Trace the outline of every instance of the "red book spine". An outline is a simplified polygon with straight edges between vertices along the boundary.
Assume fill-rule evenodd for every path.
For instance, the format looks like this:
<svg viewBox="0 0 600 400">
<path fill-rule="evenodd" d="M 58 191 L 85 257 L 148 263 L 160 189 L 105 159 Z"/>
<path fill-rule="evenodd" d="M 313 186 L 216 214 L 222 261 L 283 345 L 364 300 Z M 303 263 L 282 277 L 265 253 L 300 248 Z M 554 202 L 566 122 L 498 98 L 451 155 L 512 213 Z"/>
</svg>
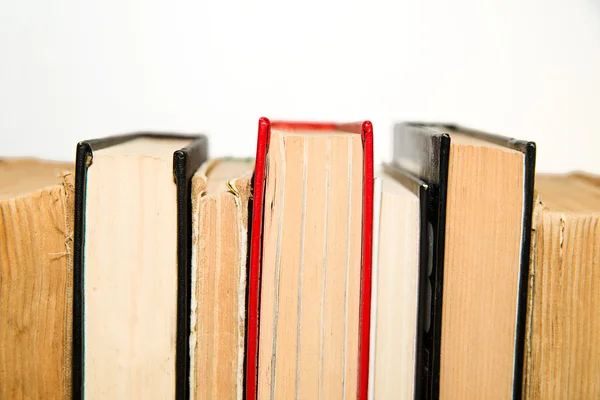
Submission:
<svg viewBox="0 0 600 400">
<path fill-rule="evenodd" d="M 372 260 L 373 195 L 374 174 L 373 169 L 373 131 L 371 122 L 343 124 L 307 122 L 293 122 L 281 121 L 272 123 L 264 117 L 259 120 L 259 124 L 253 184 L 253 207 L 251 223 L 249 283 L 248 296 L 246 378 L 246 400 L 255 400 L 257 396 L 260 302 L 262 259 L 262 244 L 266 155 L 268 150 L 271 126 L 283 129 L 298 129 L 320 131 L 334 130 L 334 129 L 361 134 L 363 146 L 363 193 L 361 285 L 359 327 L 359 369 L 357 399 L 367 400 L 368 388 L 371 294 Z"/>
</svg>

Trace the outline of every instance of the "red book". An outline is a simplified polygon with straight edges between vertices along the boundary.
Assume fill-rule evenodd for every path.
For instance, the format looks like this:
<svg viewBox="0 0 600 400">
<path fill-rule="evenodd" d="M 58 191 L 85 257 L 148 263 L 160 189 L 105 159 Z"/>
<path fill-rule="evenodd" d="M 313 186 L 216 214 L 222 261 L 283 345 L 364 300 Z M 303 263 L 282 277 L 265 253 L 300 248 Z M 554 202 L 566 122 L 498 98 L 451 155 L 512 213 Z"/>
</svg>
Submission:
<svg viewBox="0 0 600 400">
<path fill-rule="evenodd" d="M 315 390 L 324 398 L 330 398 L 338 390 L 358 399 L 367 399 L 368 379 L 371 289 L 373 201 L 373 142 L 372 125 L 369 121 L 348 124 L 291 122 L 271 122 L 266 118 L 260 118 L 259 125 L 254 182 L 251 224 L 247 333 L 246 400 L 271 395 L 284 399 L 293 394 L 314 398 L 306 390 Z M 318 299 L 322 299 L 321 312 L 308 319 Z M 338 243 L 347 243 L 344 249 L 330 247 Z M 318 235 L 317 225 L 322 227 L 325 233 Z M 335 197 L 336 191 L 347 195 Z"/>
</svg>

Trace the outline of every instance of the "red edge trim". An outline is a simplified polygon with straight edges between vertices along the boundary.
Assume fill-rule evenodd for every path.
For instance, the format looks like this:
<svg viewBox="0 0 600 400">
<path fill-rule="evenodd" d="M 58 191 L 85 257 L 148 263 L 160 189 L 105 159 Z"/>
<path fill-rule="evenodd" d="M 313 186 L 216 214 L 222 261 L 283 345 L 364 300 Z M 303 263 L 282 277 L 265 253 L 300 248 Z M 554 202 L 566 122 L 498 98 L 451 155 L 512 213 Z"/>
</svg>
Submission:
<svg viewBox="0 0 600 400">
<path fill-rule="evenodd" d="M 259 319 L 262 240 L 264 201 L 264 189 L 266 174 L 266 156 L 268 149 L 271 127 L 283 129 L 330 130 L 334 129 L 361 134 L 363 145 L 363 205 L 361 287 L 360 301 L 359 364 L 357 400 L 367 400 L 368 392 L 369 358 L 372 264 L 373 194 L 373 129 L 370 120 L 360 123 L 338 124 L 332 123 L 279 121 L 271 123 L 268 118 L 262 117 L 259 122 L 253 189 L 252 229 L 251 233 L 248 302 L 247 354 L 246 361 L 246 400 L 255 400 L 257 396 L 257 378 L 259 335 Z"/>
<path fill-rule="evenodd" d="M 357 398 L 360 400 L 367 400 L 368 396 L 369 358 L 371 302 L 372 256 L 373 212 L 374 175 L 373 154 L 373 129 L 371 121 L 366 121 L 362 123 L 361 130 L 363 145 L 363 216 L 362 249 L 361 290 L 359 325 L 360 323 L 359 352 L 358 393 Z"/>
<path fill-rule="evenodd" d="M 268 118 L 263 117 L 259 119 L 258 134 L 253 185 L 253 205 L 251 226 L 248 300 L 247 350 L 246 361 L 246 400 L 255 400 L 257 396 L 257 372 L 258 340 L 260 296 L 260 283 L 262 240 L 262 226 L 264 202 L 264 190 L 266 167 L 266 155 L 268 148 L 271 124 Z"/>
</svg>

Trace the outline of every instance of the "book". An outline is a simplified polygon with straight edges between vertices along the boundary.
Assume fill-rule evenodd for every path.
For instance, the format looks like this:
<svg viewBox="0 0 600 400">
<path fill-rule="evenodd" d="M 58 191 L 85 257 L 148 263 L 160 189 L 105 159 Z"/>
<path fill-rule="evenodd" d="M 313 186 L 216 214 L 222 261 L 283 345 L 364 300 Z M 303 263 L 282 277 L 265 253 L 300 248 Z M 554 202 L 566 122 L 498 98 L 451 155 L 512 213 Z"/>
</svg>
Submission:
<svg viewBox="0 0 600 400">
<path fill-rule="evenodd" d="M 0 159 L 0 399 L 37 398 L 69 398 L 71 388 L 71 320 L 73 265 L 73 228 L 74 180 L 71 164 L 33 159 Z"/>
<path fill-rule="evenodd" d="M 203 136 L 186 136 L 169 134 L 139 133 L 81 142 L 77 145 L 75 216 L 73 336 L 73 398 L 170 398 L 185 399 L 188 395 L 189 337 L 191 261 L 191 178 L 207 155 L 207 139 Z"/>
<path fill-rule="evenodd" d="M 368 122 L 349 124 L 271 122 L 264 118 L 259 121 L 259 129 L 253 189 L 252 227 L 250 249 L 246 378 L 246 398 L 352 398 L 367 399 L 368 374 L 372 242 L 373 183 L 372 124 Z"/>
<path fill-rule="evenodd" d="M 369 383 L 371 391 L 370 399 L 414 398 L 415 345 L 415 333 L 417 329 L 417 309 L 419 246 L 419 200 L 417 196 L 385 173 L 378 173 L 376 176 L 374 213 L 372 302 L 371 323 L 371 371 L 372 377 Z"/>
<path fill-rule="evenodd" d="M 376 174 L 374 205 L 373 276 L 371 326 L 371 377 L 369 383 L 370 399 L 422 399 L 431 397 L 427 390 L 428 353 L 432 347 L 431 313 L 432 286 L 429 279 L 435 279 L 433 261 L 436 256 L 436 250 L 433 245 L 439 240 L 433 234 L 439 231 L 435 200 L 437 196 L 436 187 L 421 180 L 392 164 L 384 164 Z"/>
<path fill-rule="evenodd" d="M 529 399 L 571 398 L 578 399 L 600 398 L 600 346 L 598 339 L 600 322 L 600 178 L 582 173 L 563 175 L 536 175 L 536 193 L 533 220 L 525 355 L 523 397 Z"/>
<path fill-rule="evenodd" d="M 395 126 L 393 164 L 399 169 L 421 180 L 433 189 L 433 209 L 438 226 L 433 226 L 434 256 L 427 284 L 432 287 L 419 302 L 420 315 L 417 335 L 417 383 L 427 381 L 421 398 L 517 398 L 521 397 L 525 318 L 531 232 L 531 219 L 535 162 L 535 144 L 485 133 L 453 125 L 413 123 L 403 123 Z M 420 275 L 426 274 L 421 262 Z"/>
<path fill-rule="evenodd" d="M 254 164 L 253 159 L 214 159 L 204 163 L 192 178 L 192 292 L 190 348 L 190 400 L 218 398 L 243 400 L 245 342 L 248 237 L 249 233 L 248 220 L 251 190 L 251 181 Z"/>
</svg>

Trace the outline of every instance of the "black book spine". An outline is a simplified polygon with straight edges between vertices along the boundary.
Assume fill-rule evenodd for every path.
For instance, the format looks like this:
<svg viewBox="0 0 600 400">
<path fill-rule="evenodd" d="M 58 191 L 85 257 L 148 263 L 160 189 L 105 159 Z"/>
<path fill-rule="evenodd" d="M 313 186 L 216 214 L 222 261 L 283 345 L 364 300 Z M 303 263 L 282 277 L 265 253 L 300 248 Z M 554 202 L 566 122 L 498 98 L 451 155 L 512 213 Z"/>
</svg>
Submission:
<svg viewBox="0 0 600 400">
<path fill-rule="evenodd" d="M 176 151 L 173 156 L 173 173 L 177 188 L 177 258 L 178 262 L 176 363 L 176 388 L 175 399 L 180 400 L 187 400 L 189 396 L 189 323 L 191 302 L 191 179 L 198 168 L 208 157 L 208 141 L 204 135 L 187 136 L 169 133 L 155 133 L 151 132 L 115 136 L 94 140 L 79 142 L 76 153 L 74 249 L 73 316 L 72 381 L 72 400 L 84 400 L 85 344 L 85 327 L 84 314 L 85 306 L 84 273 L 85 264 L 84 255 L 87 169 L 93 163 L 93 151 L 112 146 L 140 137 L 165 138 L 188 138 L 192 141 L 186 148 Z"/>
<path fill-rule="evenodd" d="M 512 399 L 518 400 L 522 398 L 524 350 L 530 251 L 535 169 L 536 147 L 535 143 L 491 134 L 450 124 L 428 123 L 403 123 L 395 125 L 394 138 L 394 152 L 393 165 L 404 173 L 423 180 L 428 187 L 429 201 L 429 209 L 426 219 L 430 221 L 433 239 L 432 326 L 433 332 L 425 334 L 423 349 L 431 348 L 432 352 L 425 353 L 425 360 L 418 368 L 417 374 L 422 377 L 417 386 L 419 393 L 415 398 L 435 399 L 439 397 L 441 330 L 442 320 L 443 268 L 444 261 L 446 200 L 450 147 L 450 137 L 448 133 L 457 132 L 524 153 L 525 163 L 524 190 L 524 207 L 519 275 L 514 355 Z M 421 388 L 424 380 L 428 380 L 426 389 Z M 421 305 L 428 299 L 420 297 Z M 425 366 L 430 366 L 429 370 L 424 371 Z"/>
<path fill-rule="evenodd" d="M 176 367 L 176 400 L 185 400 L 189 399 L 189 377 L 190 365 L 189 342 L 191 306 L 191 261 L 192 231 L 191 211 L 192 207 L 191 200 L 191 180 L 195 172 L 208 157 L 208 148 L 206 140 L 203 136 L 188 147 L 175 152 L 173 156 L 173 166 L 174 176 L 177 186 L 177 228 L 178 232 L 177 245 L 178 268 L 177 313 Z"/>
</svg>

